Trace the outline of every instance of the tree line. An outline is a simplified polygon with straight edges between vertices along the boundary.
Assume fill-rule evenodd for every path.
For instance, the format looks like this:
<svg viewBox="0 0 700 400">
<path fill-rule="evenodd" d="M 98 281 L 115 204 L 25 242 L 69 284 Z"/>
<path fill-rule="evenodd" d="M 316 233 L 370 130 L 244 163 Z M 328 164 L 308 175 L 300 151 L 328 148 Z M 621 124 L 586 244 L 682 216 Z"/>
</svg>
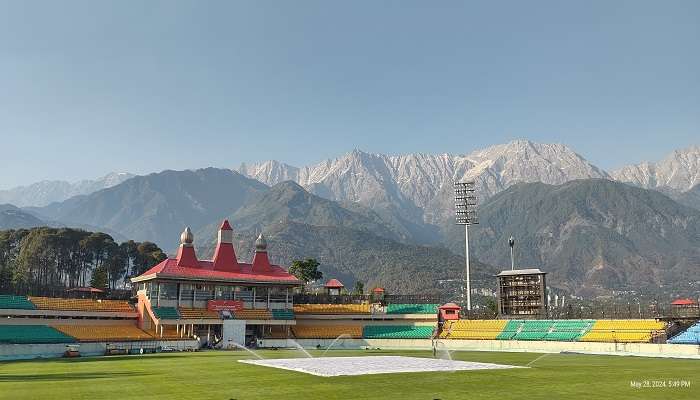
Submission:
<svg viewBox="0 0 700 400">
<path fill-rule="evenodd" d="M 53 290 L 89 286 L 114 289 L 123 288 L 129 278 L 140 274 L 167 258 L 166 254 L 155 244 L 147 241 L 141 242 L 129 241 L 118 243 L 109 235 L 101 232 L 91 232 L 79 229 L 65 228 L 37 227 L 37 228 L 0 231 L 0 293 L 31 294 L 43 294 Z"/>
</svg>

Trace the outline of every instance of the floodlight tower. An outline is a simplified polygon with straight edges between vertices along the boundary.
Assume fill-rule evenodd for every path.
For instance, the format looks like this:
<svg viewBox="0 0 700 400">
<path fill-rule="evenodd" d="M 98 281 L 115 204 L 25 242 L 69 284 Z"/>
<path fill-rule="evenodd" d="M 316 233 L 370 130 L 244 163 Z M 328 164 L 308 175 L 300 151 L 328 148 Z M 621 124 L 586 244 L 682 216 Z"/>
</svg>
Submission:
<svg viewBox="0 0 700 400">
<path fill-rule="evenodd" d="M 465 273 L 467 310 L 471 312 L 471 296 L 470 273 L 469 240 L 469 236 L 468 229 L 471 224 L 478 224 L 476 212 L 477 199 L 474 194 L 475 190 L 475 184 L 473 180 L 466 182 L 454 182 L 456 224 L 465 226 L 465 251 L 466 269 Z"/>
<path fill-rule="evenodd" d="M 514 247 L 515 241 L 513 236 L 511 235 L 509 239 L 510 252 L 511 260 L 511 270 L 514 270 Z"/>
</svg>

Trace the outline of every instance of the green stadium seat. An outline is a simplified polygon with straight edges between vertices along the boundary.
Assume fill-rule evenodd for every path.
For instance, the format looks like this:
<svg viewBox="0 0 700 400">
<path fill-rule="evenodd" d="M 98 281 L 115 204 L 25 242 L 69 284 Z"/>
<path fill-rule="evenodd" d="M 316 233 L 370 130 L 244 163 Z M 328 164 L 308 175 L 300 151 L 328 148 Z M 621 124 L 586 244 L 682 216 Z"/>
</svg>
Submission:
<svg viewBox="0 0 700 400">
<path fill-rule="evenodd" d="M 594 320 L 559 320 L 554 322 L 552 329 L 544 338 L 544 340 L 553 341 L 577 341 L 581 336 L 589 331 L 595 322 Z"/>
<path fill-rule="evenodd" d="M 386 310 L 386 314 L 437 314 L 438 304 L 388 304 Z"/>
<path fill-rule="evenodd" d="M 294 313 L 292 310 L 272 309 L 272 318 L 276 320 L 294 320 L 295 316 L 294 317 Z"/>
<path fill-rule="evenodd" d="M 153 307 L 152 309 L 154 313 L 158 319 L 180 319 L 180 315 L 177 308 L 171 307 Z"/>
<path fill-rule="evenodd" d="M 424 339 L 432 337 L 434 329 L 432 326 L 421 326 L 399 325 L 366 325 L 363 330 L 363 338 L 372 339 Z"/>
<path fill-rule="evenodd" d="M 23 344 L 43 344 L 66 343 L 73 343 L 76 341 L 74 338 L 46 325 L 0 325 L 0 343 Z"/>
<path fill-rule="evenodd" d="M 502 340 L 512 340 L 515 335 L 518 331 L 523 321 L 517 320 L 510 320 L 503 329 L 501 333 L 495 339 Z"/>
<path fill-rule="evenodd" d="M 0 309 L 18 309 L 33 310 L 37 307 L 31 302 L 30 302 L 26 296 L 0 295 Z"/>
</svg>

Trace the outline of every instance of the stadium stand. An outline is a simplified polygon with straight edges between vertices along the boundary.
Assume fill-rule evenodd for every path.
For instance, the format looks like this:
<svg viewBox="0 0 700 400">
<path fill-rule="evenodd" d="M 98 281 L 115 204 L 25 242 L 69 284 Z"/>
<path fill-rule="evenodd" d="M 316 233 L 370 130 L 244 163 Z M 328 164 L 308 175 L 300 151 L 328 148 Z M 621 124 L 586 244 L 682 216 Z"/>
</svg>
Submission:
<svg viewBox="0 0 700 400">
<path fill-rule="evenodd" d="M 0 295 L 0 309 L 20 309 L 31 310 L 36 309 L 35 305 L 28 300 L 26 296 Z"/>
<path fill-rule="evenodd" d="M 458 320 L 454 321 L 446 321 L 439 338 L 464 339 L 476 339 L 491 340 L 496 339 L 506 325 L 507 321 L 505 320 Z"/>
<path fill-rule="evenodd" d="M 435 314 L 437 313 L 438 304 L 388 304 L 386 308 L 386 314 Z"/>
<path fill-rule="evenodd" d="M 523 321 L 520 321 L 520 328 L 512 338 L 512 340 L 543 340 L 554 324 L 554 321 L 548 320 L 527 320 Z"/>
<path fill-rule="evenodd" d="M 554 322 L 552 329 L 548 332 L 544 338 L 544 340 L 553 341 L 577 341 L 580 337 L 591 329 L 595 321 L 593 320 L 559 320 Z"/>
<path fill-rule="evenodd" d="M 323 339 L 334 339 L 342 335 L 346 335 L 352 338 L 363 338 L 363 331 L 362 326 L 356 325 L 297 325 L 292 327 L 292 332 L 296 338 Z"/>
<path fill-rule="evenodd" d="M 685 331 L 668 340 L 668 343 L 679 344 L 700 344 L 700 322 L 697 322 Z"/>
<path fill-rule="evenodd" d="M 268 320 L 272 319 L 272 314 L 269 310 L 263 309 L 243 309 L 239 310 L 234 310 L 233 315 L 235 319 L 256 320 Z"/>
<path fill-rule="evenodd" d="M 219 319 L 219 315 L 218 312 L 205 309 L 189 308 L 185 308 L 181 307 L 178 311 L 181 318 L 184 319 Z"/>
<path fill-rule="evenodd" d="M 395 325 L 366 325 L 363 330 L 363 337 L 370 339 L 420 339 L 431 338 L 433 333 L 433 326 L 427 326 Z"/>
<path fill-rule="evenodd" d="M 370 304 L 365 303 L 363 304 L 295 304 L 293 308 L 295 314 L 370 314 Z"/>
<path fill-rule="evenodd" d="M 177 308 L 171 307 L 152 307 L 153 312 L 158 319 L 179 319 L 180 317 L 179 313 Z"/>
<path fill-rule="evenodd" d="M 123 341 L 152 340 L 154 336 L 132 325 L 57 325 L 53 327 L 69 336 L 71 336 L 81 342 Z"/>
<path fill-rule="evenodd" d="M 23 344 L 42 344 L 65 343 L 71 343 L 76 342 L 74 338 L 46 325 L 0 325 L 0 343 Z"/>
<path fill-rule="evenodd" d="M 70 299 L 41 297 L 27 297 L 39 310 L 70 311 L 95 312 L 134 312 L 134 308 L 127 301 L 117 300 L 103 300 L 81 299 Z"/>
<path fill-rule="evenodd" d="M 161 338 L 160 331 L 151 334 L 158 339 L 162 338 L 163 339 L 178 339 L 182 337 L 189 337 L 189 335 L 183 335 L 181 336 L 176 325 L 162 325 L 163 333 Z"/>
<path fill-rule="evenodd" d="M 269 327 L 269 330 L 265 330 L 264 334 L 264 338 L 273 339 L 285 339 L 291 337 L 287 331 L 287 326 L 274 326 L 274 325 Z"/>
<path fill-rule="evenodd" d="M 496 339 L 501 340 L 511 340 L 519 330 L 522 321 L 514 320 L 509 320 L 503 329 L 503 331 L 497 335 Z"/>
<path fill-rule="evenodd" d="M 274 309 L 270 311 L 272 312 L 272 318 L 278 320 L 294 320 L 294 312 L 291 310 Z"/>
<path fill-rule="evenodd" d="M 597 320 L 588 332 L 581 336 L 580 340 L 588 342 L 650 342 L 657 332 L 664 330 L 666 326 L 664 322 L 653 320 Z"/>
</svg>

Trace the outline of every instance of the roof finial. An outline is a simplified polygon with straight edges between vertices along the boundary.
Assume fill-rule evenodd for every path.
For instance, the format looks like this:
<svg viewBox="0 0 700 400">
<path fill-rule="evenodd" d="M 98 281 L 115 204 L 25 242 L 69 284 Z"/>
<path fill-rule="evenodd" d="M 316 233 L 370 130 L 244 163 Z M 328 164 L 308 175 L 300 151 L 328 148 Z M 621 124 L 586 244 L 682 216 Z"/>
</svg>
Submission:
<svg viewBox="0 0 700 400">
<path fill-rule="evenodd" d="M 194 237 L 189 226 L 187 226 L 180 236 L 181 241 L 181 245 L 192 246 L 193 241 Z"/>
<path fill-rule="evenodd" d="M 262 233 L 261 232 L 255 242 L 256 253 L 257 252 L 266 252 L 267 245 L 267 241 Z"/>
</svg>

